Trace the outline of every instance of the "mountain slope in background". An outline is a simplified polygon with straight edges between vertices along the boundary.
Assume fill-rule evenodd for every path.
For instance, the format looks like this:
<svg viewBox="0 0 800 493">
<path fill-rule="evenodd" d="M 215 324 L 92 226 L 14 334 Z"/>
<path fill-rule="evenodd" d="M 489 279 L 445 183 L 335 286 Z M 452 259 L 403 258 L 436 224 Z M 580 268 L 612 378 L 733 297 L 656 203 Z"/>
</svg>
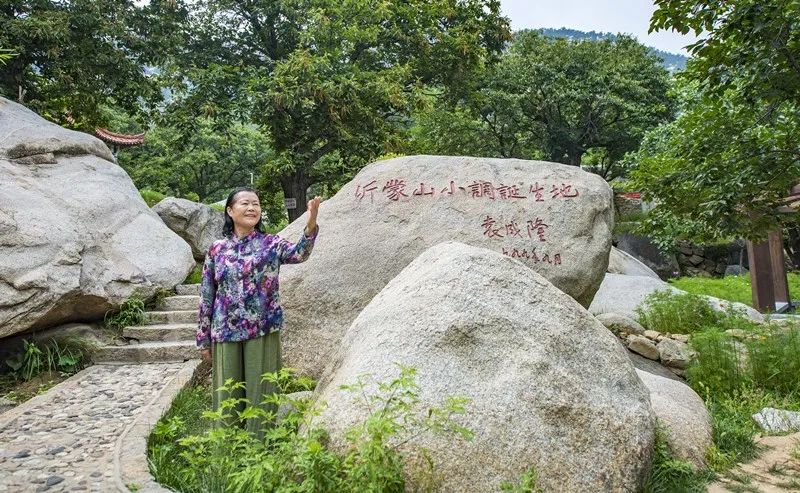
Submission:
<svg viewBox="0 0 800 493">
<path fill-rule="evenodd" d="M 536 29 L 545 36 L 553 38 L 561 38 L 597 41 L 605 39 L 615 39 L 617 35 L 610 33 L 592 31 L 588 32 L 563 27 L 558 29 L 548 28 Z M 678 54 L 667 52 L 653 48 L 650 48 L 652 52 L 663 60 L 663 66 L 672 73 L 685 69 L 688 57 Z"/>
</svg>

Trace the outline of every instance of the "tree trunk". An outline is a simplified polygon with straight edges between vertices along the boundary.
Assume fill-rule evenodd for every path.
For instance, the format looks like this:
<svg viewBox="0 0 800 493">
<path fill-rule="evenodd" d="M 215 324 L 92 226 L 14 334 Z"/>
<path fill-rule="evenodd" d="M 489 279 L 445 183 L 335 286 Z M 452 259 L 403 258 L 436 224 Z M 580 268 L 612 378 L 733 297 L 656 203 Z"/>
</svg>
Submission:
<svg viewBox="0 0 800 493">
<path fill-rule="evenodd" d="M 280 181 L 283 192 L 286 199 L 294 198 L 296 202 L 296 208 L 287 210 L 290 223 L 300 217 L 307 209 L 307 197 L 306 190 L 311 184 L 309 178 L 302 171 L 296 171 L 291 174 L 281 177 Z"/>
</svg>

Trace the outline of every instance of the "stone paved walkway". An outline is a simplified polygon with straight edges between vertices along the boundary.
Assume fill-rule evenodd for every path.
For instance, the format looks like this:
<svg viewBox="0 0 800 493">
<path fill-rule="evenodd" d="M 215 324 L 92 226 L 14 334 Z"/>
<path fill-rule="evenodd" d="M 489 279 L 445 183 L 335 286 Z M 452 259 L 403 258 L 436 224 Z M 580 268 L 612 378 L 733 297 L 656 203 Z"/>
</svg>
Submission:
<svg viewBox="0 0 800 493">
<path fill-rule="evenodd" d="M 97 492 L 128 491 L 131 469 L 147 476 L 144 452 L 144 439 L 151 426 L 156 422 L 198 362 L 119 365 L 93 365 L 46 392 L 0 415 L 0 492 L 53 491 L 84 491 Z M 139 485 L 131 490 L 143 490 Z"/>
</svg>

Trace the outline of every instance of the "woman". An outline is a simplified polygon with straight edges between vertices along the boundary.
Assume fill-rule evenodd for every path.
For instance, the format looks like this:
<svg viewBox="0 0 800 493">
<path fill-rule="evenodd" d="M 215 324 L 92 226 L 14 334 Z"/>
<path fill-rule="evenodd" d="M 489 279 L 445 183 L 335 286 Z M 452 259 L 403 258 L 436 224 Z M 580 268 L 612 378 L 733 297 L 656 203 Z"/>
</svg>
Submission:
<svg viewBox="0 0 800 493">
<path fill-rule="evenodd" d="M 283 324 L 283 315 L 278 292 L 278 275 L 281 264 L 303 262 L 310 256 L 318 231 L 316 219 L 321 198 L 316 197 L 308 202 L 308 221 L 300 240 L 294 244 L 263 231 L 259 197 L 252 188 L 237 188 L 227 198 L 224 215 L 223 238 L 214 242 L 209 248 L 202 272 L 201 293 L 196 340 L 203 360 L 212 362 L 213 409 L 218 410 L 222 401 L 230 397 L 247 399 L 251 406 L 258 406 L 268 411 L 276 409 L 261 403 L 266 396 L 277 391 L 273 384 L 260 381 L 263 373 L 279 371 L 281 364 L 280 341 L 279 332 Z M 264 438 L 260 419 L 248 419 L 245 428 L 258 439 Z M 232 392 L 221 392 L 217 390 L 229 378 L 245 382 L 245 389 L 236 389 Z M 241 402 L 236 408 L 237 414 L 246 406 Z"/>
</svg>

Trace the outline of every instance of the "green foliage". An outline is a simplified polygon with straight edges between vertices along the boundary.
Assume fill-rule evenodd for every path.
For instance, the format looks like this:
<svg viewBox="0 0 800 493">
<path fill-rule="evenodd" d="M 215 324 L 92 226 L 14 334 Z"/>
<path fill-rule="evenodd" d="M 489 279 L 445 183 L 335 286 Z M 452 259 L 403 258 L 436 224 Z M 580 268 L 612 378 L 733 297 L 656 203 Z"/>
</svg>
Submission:
<svg viewBox="0 0 800 493">
<path fill-rule="evenodd" d="M 675 458 L 667 439 L 668 430 L 665 429 L 663 424 L 659 422 L 656 427 L 656 431 L 653 449 L 653 463 L 650 475 L 647 479 L 643 489 L 644 493 L 671 493 L 675 492 L 688 493 L 696 492 L 700 493 L 706 491 L 706 484 L 714 479 L 714 473 L 705 469 L 696 470 L 692 463 Z"/>
<path fill-rule="evenodd" d="M 643 192 L 644 198 L 657 204 L 642 232 L 655 237 L 661 246 L 667 247 L 676 239 L 689 239 L 699 242 L 730 236 L 760 239 L 769 231 L 796 224 L 797 218 L 776 212 L 800 173 L 800 144 L 795 137 L 800 126 L 800 66 L 797 56 L 800 45 L 800 26 L 795 20 L 800 12 L 799 2 L 778 0 L 746 0 L 734 2 L 657 0 L 650 30 L 693 31 L 700 36 L 699 41 L 688 48 L 694 59 L 682 74 L 684 110 L 677 120 L 654 131 L 645 138 L 642 147 L 631 159 L 637 166 L 630 185 Z"/>
<path fill-rule="evenodd" d="M 0 65 L 4 65 L 12 58 L 17 54 L 13 52 L 13 51 L 1 48 L 0 49 Z"/>
<path fill-rule="evenodd" d="M 169 27 L 180 14 L 175 2 L 154 1 L 140 7 L 134 2 L 121 2 L 113 0 L 77 1 L 40 0 L 35 2 L 8 0 L 0 11 L 0 46 L 13 51 L 17 56 L 6 60 L 0 75 L 0 95 L 23 102 L 41 115 L 58 123 L 93 132 L 96 125 L 105 124 L 99 106 L 111 102 L 133 113 L 140 112 L 142 102 L 155 103 L 162 98 L 156 79 L 146 74 L 142 67 L 156 65 L 163 60 L 165 51 L 181 33 Z"/>
<path fill-rule="evenodd" d="M 421 87 L 440 87 L 455 95 L 465 90 L 470 73 L 498 54 L 509 36 L 508 21 L 500 16 L 499 3 L 493 0 L 472 0 L 452 2 L 424 0 L 364 2 L 360 1 L 294 0 L 238 2 L 207 0 L 195 3 L 181 32 L 186 34 L 179 53 L 161 75 L 175 95 L 164 118 L 180 127 L 184 136 L 194 134 L 200 117 L 212 118 L 217 128 L 227 128 L 232 121 L 244 121 L 257 125 L 269 141 L 275 157 L 263 168 L 262 178 L 279 186 L 287 198 L 297 198 L 298 209 L 290 212 L 290 220 L 300 216 L 306 209 L 306 189 L 315 183 L 351 177 L 365 163 L 384 152 L 387 142 L 398 141 L 398 130 L 416 102 Z"/>
<path fill-rule="evenodd" d="M 414 152 L 463 155 L 468 154 L 497 157 L 540 158 L 580 166 L 584 157 L 592 170 L 610 179 L 622 172 L 615 165 L 626 152 L 636 149 L 645 131 L 671 118 L 671 103 L 667 90 L 670 83 L 668 74 L 646 47 L 626 35 L 600 41 L 552 39 L 533 31 L 524 31 L 516 34 L 513 42 L 497 64 L 488 67 L 476 76 L 474 91 L 454 104 L 435 105 L 430 111 L 420 111 L 416 117 L 418 128 L 412 130 L 410 146 Z"/>
<path fill-rule="evenodd" d="M 90 343 L 77 336 L 68 335 L 49 339 L 45 342 L 23 339 L 23 350 L 4 361 L 11 370 L 11 375 L 18 380 L 31 380 L 43 372 L 58 372 L 63 376 L 71 375 L 83 368 L 87 360 L 87 356 L 92 348 Z"/>
<path fill-rule="evenodd" d="M 730 89 L 743 90 L 750 100 L 763 99 L 770 103 L 800 99 L 800 65 L 796 54 L 800 52 L 800 27 L 796 21 L 800 16 L 800 4 L 796 1 L 774 0 L 739 0 L 735 2 L 719 2 L 711 0 L 687 0 L 678 2 L 671 0 L 655 0 L 657 8 L 651 19 L 651 30 L 676 30 L 682 33 L 693 31 L 700 39 L 687 48 L 694 60 L 689 66 L 688 76 L 701 82 L 705 89 L 720 94 Z"/>
<path fill-rule="evenodd" d="M 104 321 L 104 325 L 109 328 L 120 330 L 126 327 L 139 325 L 143 323 L 145 319 L 145 302 L 136 296 L 132 296 L 122 304 L 119 310 L 115 312 L 110 311 L 105 314 Z"/>
<path fill-rule="evenodd" d="M 739 302 L 748 305 L 752 305 L 752 289 L 749 275 L 742 275 L 740 276 L 727 276 L 723 278 L 685 277 L 670 280 L 669 283 L 677 288 L 690 293 L 699 294 L 704 294 L 718 298 L 735 302 Z M 787 274 L 787 278 L 790 293 L 800 293 L 800 273 L 793 272 Z"/>
<path fill-rule="evenodd" d="M 145 302 L 145 307 L 152 309 L 160 306 L 164 299 L 175 294 L 174 290 L 168 289 L 160 288 Z"/>
<path fill-rule="evenodd" d="M 515 493 L 541 493 L 544 491 L 536 485 L 538 478 L 538 474 L 535 469 L 531 469 L 523 474 L 518 483 L 515 483 L 507 481 L 502 482 L 500 486 L 501 491 Z"/>
<path fill-rule="evenodd" d="M 313 422 L 320 410 L 310 400 L 290 398 L 284 393 L 269 396 L 268 402 L 287 407 L 288 412 L 267 431 L 263 442 L 254 440 L 245 430 L 235 426 L 217 426 L 197 432 L 197 413 L 209 405 L 205 390 L 189 393 L 155 427 L 148 444 L 151 471 L 160 483 L 184 492 L 217 491 L 246 492 L 360 492 L 364 491 L 401 492 L 405 490 L 407 478 L 430 483 L 430 476 L 421 478 L 405 473 L 401 446 L 418 433 L 443 433 L 467 438 L 471 434 L 453 421 L 452 416 L 465 413 L 463 399 L 448 398 L 445 407 L 428 409 L 420 415 L 415 407 L 418 402 L 418 388 L 414 382 L 414 369 L 401 367 L 399 376 L 387 382 L 373 382 L 365 376 L 346 388 L 369 412 L 367 418 L 347 433 L 348 446 L 339 455 L 329 448 L 327 432 Z M 298 378 L 294 372 L 288 370 L 263 376 L 284 391 L 300 388 L 310 388 L 311 382 Z M 219 423 L 229 419 L 237 400 L 232 398 L 222 402 L 219 412 L 202 412 L 203 418 Z M 273 416 L 261 409 L 248 406 L 238 417 L 254 417 L 273 423 Z M 244 383 L 228 381 L 222 388 L 229 390 Z"/>
<path fill-rule="evenodd" d="M 707 463 L 712 470 L 722 472 L 732 467 L 737 463 L 753 459 L 759 453 L 753 437 L 759 430 L 751 416 L 765 407 L 788 409 L 800 409 L 800 381 L 797 377 L 800 372 L 800 325 L 795 324 L 783 327 L 772 324 L 759 324 L 734 311 L 719 313 L 707 310 L 707 304 L 697 295 L 678 295 L 666 293 L 656 293 L 647 299 L 648 307 L 640 312 L 645 325 L 655 319 L 663 332 L 677 332 L 674 327 L 688 327 L 691 333 L 690 346 L 696 353 L 686 375 L 689 383 L 703 398 L 712 418 L 714 446 L 707 453 Z M 682 478 L 682 468 L 670 466 L 666 474 Z M 669 491 L 669 489 L 654 489 L 651 491 Z"/>
<path fill-rule="evenodd" d="M 704 399 L 713 421 L 713 437 L 714 445 L 707 455 L 708 465 L 717 471 L 724 471 L 739 462 L 748 461 L 756 457 L 759 451 L 752 437 L 760 431 L 751 416 L 765 407 L 800 410 L 800 381 L 796 378 L 800 367 L 800 325 L 782 328 L 770 325 L 763 327 L 741 319 L 737 321 L 739 328 L 750 325 L 738 338 L 725 333 L 723 327 L 714 327 L 692 335 L 691 345 L 697 354 L 694 363 L 687 369 L 687 378 L 690 384 Z M 731 315 L 725 319 L 728 326 L 735 325 Z"/>
<path fill-rule="evenodd" d="M 769 325 L 762 328 L 753 323 L 747 336 L 737 339 L 721 330 L 708 330 L 692 336 L 692 346 L 697 352 L 697 363 L 688 368 L 687 377 L 693 386 L 706 388 L 715 393 L 729 394 L 743 387 L 756 388 L 782 395 L 800 394 L 800 381 L 796 378 L 800 371 L 800 326 L 780 327 Z"/>
<path fill-rule="evenodd" d="M 674 293 L 667 290 L 652 292 L 640 306 L 636 308 L 639 323 L 649 329 L 665 333 L 684 334 L 690 334 L 698 331 L 705 327 L 709 327 L 718 323 L 721 317 L 708 303 L 702 296 L 686 293 Z"/>
<path fill-rule="evenodd" d="M 140 190 L 140 194 L 143 199 L 149 207 L 153 207 L 167 196 L 157 191 L 147 189 Z"/>
<path fill-rule="evenodd" d="M 800 122 L 800 107 L 788 102 L 766 110 L 747 100 L 740 92 L 728 91 L 719 97 L 700 92 L 690 84 L 683 89 L 684 109 L 674 122 L 659 127 L 646 135 L 639 150 L 627 158 L 631 163 L 628 186 L 633 190 L 641 191 L 645 200 L 656 203 L 655 208 L 650 211 L 642 232 L 654 238 L 663 248 L 669 248 L 677 239 L 688 239 L 698 243 L 712 242 L 729 237 L 759 238 L 768 231 L 796 224 L 797 219 L 791 215 L 778 213 L 778 208 L 800 174 L 800 145 L 795 138 Z"/>
<path fill-rule="evenodd" d="M 138 188 L 155 191 L 162 194 L 186 198 L 198 202 L 215 202 L 226 198 L 231 189 L 248 184 L 252 173 L 257 175 L 262 167 L 274 157 L 270 143 L 257 128 L 248 125 L 234 124 L 222 129 L 216 128 L 212 120 L 198 119 L 191 134 L 183 134 L 181 130 L 173 125 L 156 126 L 148 130 L 143 144 L 126 150 L 118 155 L 119 163 L 128 173 Z"/>
<path fill-rule="evenodd" d="M 202 281 L 202 270 L 203 266 L 200 264 L 196 264 L 195 266 L 184 281 L 183 284 L 200 284 Z"/>
</svg>

